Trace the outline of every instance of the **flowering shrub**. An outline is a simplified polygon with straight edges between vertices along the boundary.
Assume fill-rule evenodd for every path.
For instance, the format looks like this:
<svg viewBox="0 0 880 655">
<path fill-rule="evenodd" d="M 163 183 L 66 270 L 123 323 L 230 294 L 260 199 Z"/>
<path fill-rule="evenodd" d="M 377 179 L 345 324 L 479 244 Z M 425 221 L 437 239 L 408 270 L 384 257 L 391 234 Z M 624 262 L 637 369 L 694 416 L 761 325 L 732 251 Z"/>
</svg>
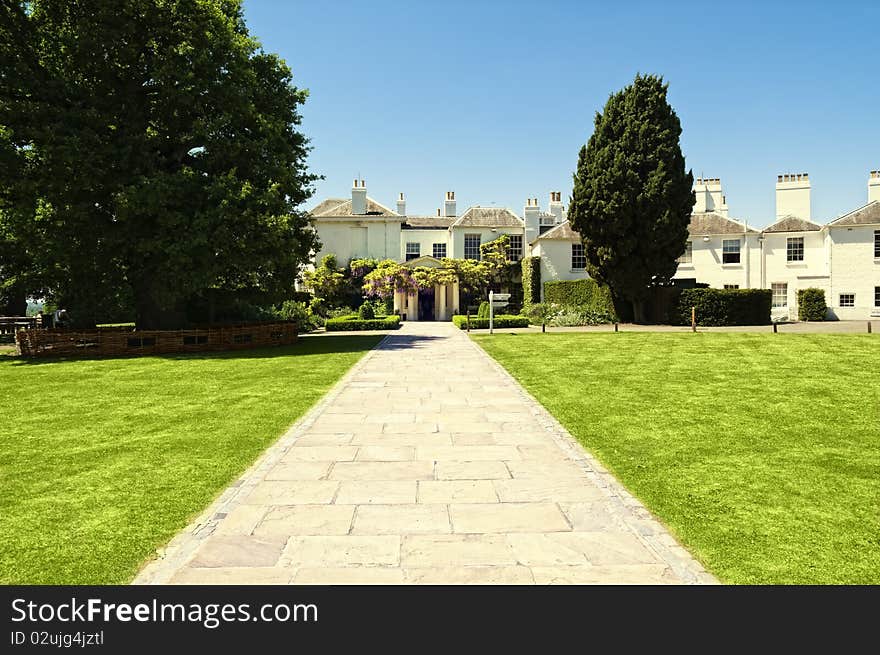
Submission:
<svg viewBox="0 0 880 655">
<path fill-rule="evenodd" d="M 559 327 L 570 327 L 613 323 L 616 319 L 613 314 L 605 310 L 592 307 L 582 307 L 561 305 L 556 303 L 536 303 L 531 305 L 525 313 L 533 324 L 539 325 L 544 324 Z"/>
<path fill-rule="evenodd" d="M 368 259 L 355 259 L 350 262 L 350 268 L 352 279 L 363 273 L 363 281 L 362 292 L 368 297 L 385 299 L 392 298 L 395 292 L 415 293 L 420 289 L 431 288 L 436 285 L 445 285 L 458 282 L 462 290 L 467 293 L 481 292 L 493 281 L 500 281 L 511 265 L 507 258 L 507 248 L 510 240 L 505 234 L 497 239 L 480 246 L 481 260 L 470 260 L 447 258 L 441 259 L 441 266 L 435 268 L 423 267 L 412 268 L 390 259 L 379 261 Z"/>
<path fill-rule="evenodd" d="M 393 297 L 395 291 L 402 291 L 406 293 L 416 293 L 420 287 L 413 276 L 413 270 L 393 260 L 383 260 L 378 263 L 375 269 L 368 273 L 364 277 L 363 291 L 366 296 L 385 299 Z"/>
<path fill-rule="evenodd" d="M 379 260 L 370 258 L 357 258 L 351 260 L 349 264 L 350 273 L 352 278 L 363 278 L 380 264 Z"/>
</svg>

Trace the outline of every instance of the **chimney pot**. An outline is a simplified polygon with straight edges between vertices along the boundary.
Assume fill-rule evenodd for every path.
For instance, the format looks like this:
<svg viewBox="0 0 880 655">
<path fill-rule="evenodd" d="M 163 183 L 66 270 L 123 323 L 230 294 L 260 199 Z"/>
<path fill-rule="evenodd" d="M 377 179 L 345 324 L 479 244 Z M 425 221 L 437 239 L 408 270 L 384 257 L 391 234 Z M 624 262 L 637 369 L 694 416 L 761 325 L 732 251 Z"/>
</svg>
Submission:
<svg viewBox="0 0 880 655">
<path fill-rule="evenodd" d="M 786 216 L 794 216 L 806 220 L 811 220 L 811 192 L 808 172 L 782 174 L 777 177 L 776 200 L 776 219 L 778 220 Z M 780 186 L 779 182 L 789 183 L 785 186 Z"/>
<path fill-rule="evenodd" d="M 868 183 L 868 202 L 880 201 L 880 170 L 871 171 Z"/>
<path fill-rule="evenodd" d="M 367 211 L 367 202 L 365 182 L 362 179 L 358 184 L 358 179 L 355 179 L 355 183 L 351 195 L 351 211 L 353 215 L 364 215 Z"/>
<path fill-rule="evenodd" d="M 454 217 L 457 215 L 456 208 L 456 203 L 455 198 L 454 191 L 447 191 L 443 209 L 444 209 L 443 215 L 447 217 Z"/>
</svg>

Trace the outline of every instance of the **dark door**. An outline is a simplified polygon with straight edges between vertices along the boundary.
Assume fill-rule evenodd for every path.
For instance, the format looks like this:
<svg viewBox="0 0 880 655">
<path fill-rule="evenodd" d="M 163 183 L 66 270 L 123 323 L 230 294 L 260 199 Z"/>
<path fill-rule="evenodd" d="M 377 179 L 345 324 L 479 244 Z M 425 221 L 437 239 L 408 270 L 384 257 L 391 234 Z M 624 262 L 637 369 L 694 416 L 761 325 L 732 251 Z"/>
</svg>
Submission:
<svg viewBox="0 0 880 655">
<path fill-rule="evenodd" d="M 418 295 L 418 320 L 423 321 L 431 321 L 435 320 L 434 311 L 434 291 L 433 287 L 428 289 L 420 289 Z"/>
</svg>

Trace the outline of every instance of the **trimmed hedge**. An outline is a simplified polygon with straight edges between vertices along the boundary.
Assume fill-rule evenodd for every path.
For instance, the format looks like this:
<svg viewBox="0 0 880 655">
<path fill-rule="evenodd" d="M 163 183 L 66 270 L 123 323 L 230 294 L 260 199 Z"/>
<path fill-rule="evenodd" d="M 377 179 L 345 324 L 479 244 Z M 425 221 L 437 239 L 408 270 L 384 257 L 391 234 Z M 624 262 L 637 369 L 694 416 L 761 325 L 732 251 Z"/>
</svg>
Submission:
<svg viewBox="0 0 880 655">
<path fill-rule="evenodd" d="M 400 319 L 397 315 L 367 320 L 358 319 L 355 314 L 353 316 L 349 316 L 327 319 L 325 323 L 325 330 L 329 332 L 332 331 L 352 331 L 373 330 L 396 329 L 400 327 Z"/>
<path fill-rule="evenodd" d="M 560 281 L 549 281 L 544 283 L 544 302 L 557 304 L 567 307 L 574 307 L 585 308 L 598 312 L 604 312 L 614 316 L 615 311 L 609 288 L 601 286 L 593 279 L 584 279 L 582 280 Z"/>
<path fill-rule="evenodd" d="M 516 315 L 498 315 L 493 317 L 493 328 L 502 328 L 529 327 L 529 317 Z M 489 329 L 489 318 L 477 318 L 472 316 L 470 319 L 470 325 L 471 329 Z M 456 315 L 451 319 L 455 326 L 461 329 L 467 329 L 467 317 L 464 315 Z"/>
<path fill-rule="evenodd" d="M 689 325 L 691 321 L 691 308 L 696 307 L 696 321 L 699 326 L 707 326 L 767 325 L 771 322 L 771 313 L 772 291 L 765 289 L 745 289 L 731 290 L 707 288 L 682 289 L 677 305 L 670 318 L 678 325 Z"/>
<path fill-rule="evenodd" d="M 540 257 L 526 257 L 521 260 L 522 272 L 523 308 L 527 307 L 534 303 L 541 302 L 540 294 L 541 282 L 540 261 Z"/>
<path fill-rule="evenodd" d="M 798 290 L 797 294 L 798 302 L 798 319 L 802 321 L 825 321 L 827 313 L 827 307 L 824 290 L 817 288 L 807 288 Z"/>
</svg>

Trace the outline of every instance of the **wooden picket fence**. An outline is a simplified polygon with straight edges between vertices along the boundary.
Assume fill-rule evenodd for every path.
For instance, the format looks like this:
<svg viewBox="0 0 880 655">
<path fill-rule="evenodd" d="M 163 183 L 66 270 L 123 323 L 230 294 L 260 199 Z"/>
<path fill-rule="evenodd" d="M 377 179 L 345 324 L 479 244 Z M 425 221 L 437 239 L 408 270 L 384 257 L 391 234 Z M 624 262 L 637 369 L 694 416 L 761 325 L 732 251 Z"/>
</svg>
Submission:
<svg viewBox="0 0 880 655">
<path fill-rule="evenodd" d="M 11 340 L 18 330 L 24 328 L 33 328 L 38 326 L 38 319 L 34 317 L 4 316 L 0 316 L 0 337 L 8 336 Z"/>
<path fill-rule="evenodd" d="M 25 328 L 17 330 L 15 336 L 20 355 L 24 357 L 69 356 L 138 356 L 158 354 L 190 353 L 235 350 L 294 344 L 299 336 L 295 322 L 272 322 L 235 325 L 222 325 L 182 330 L 138 330 L 128 327 L 99 328 L 90 330 Z"/>
</svg>

